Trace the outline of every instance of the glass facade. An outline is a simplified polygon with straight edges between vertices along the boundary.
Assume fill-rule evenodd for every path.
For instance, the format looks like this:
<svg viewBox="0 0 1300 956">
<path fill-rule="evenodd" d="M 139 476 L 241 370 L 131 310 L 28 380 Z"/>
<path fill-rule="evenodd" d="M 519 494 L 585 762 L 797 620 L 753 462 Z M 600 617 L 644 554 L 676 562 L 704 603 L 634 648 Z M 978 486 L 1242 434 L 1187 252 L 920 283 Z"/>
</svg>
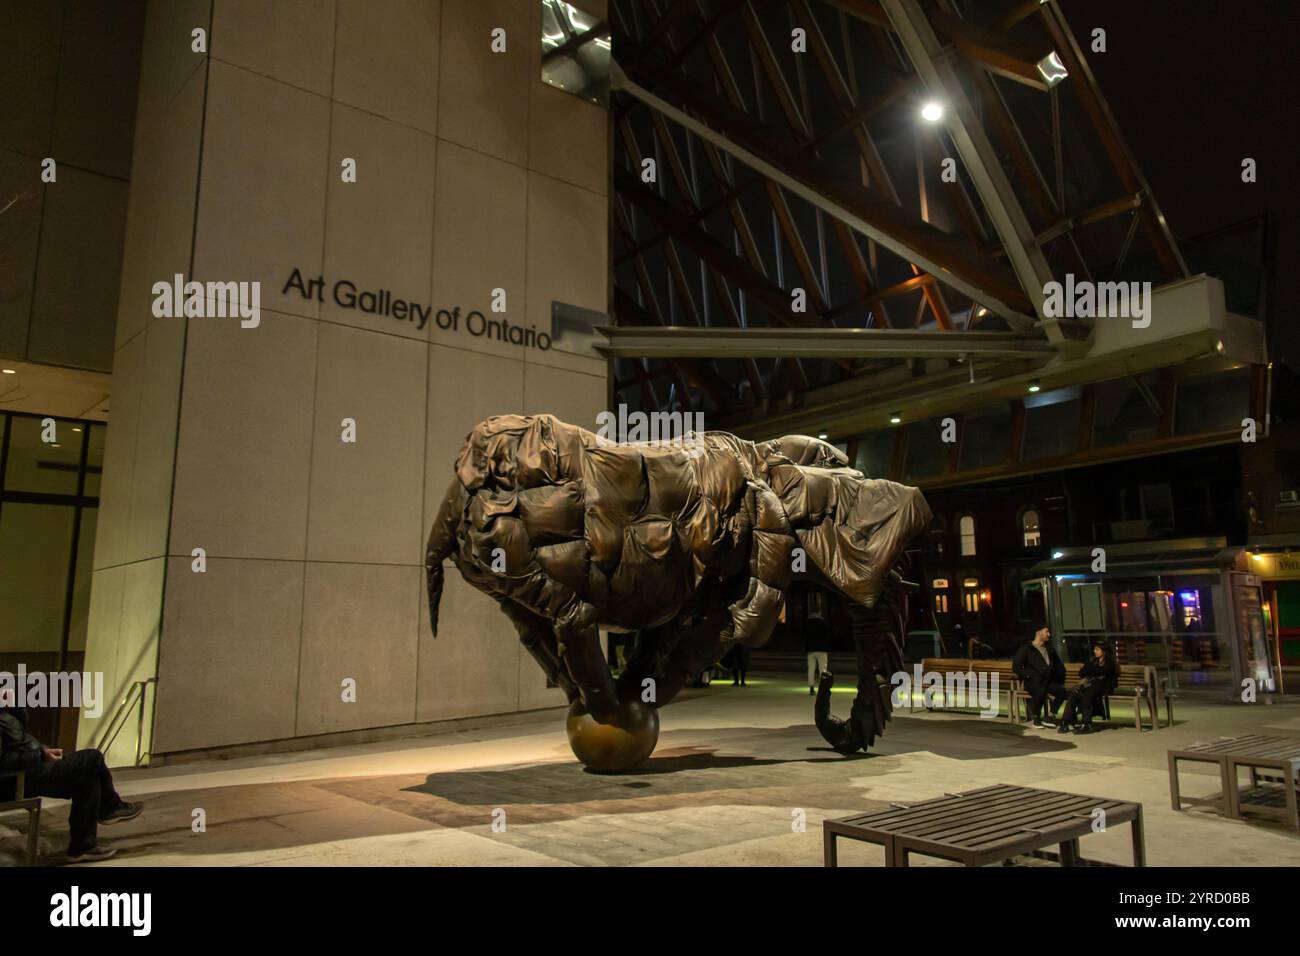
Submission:
<svg viewBox="0 0 1300 956">
<path fill-rule="evenodd" d="M 81 670 L 86 636 L 99 489 L 106 427 L 103 423 L 10 413 L 0 414 L 0 669 L 12 672 L 22 663 L 29 671 Z M 56 717 L 37 712 L 33 719 L 52 724 L 33 729 L 44 739 L 67 739 L 75 712 Z"/>
</svg>

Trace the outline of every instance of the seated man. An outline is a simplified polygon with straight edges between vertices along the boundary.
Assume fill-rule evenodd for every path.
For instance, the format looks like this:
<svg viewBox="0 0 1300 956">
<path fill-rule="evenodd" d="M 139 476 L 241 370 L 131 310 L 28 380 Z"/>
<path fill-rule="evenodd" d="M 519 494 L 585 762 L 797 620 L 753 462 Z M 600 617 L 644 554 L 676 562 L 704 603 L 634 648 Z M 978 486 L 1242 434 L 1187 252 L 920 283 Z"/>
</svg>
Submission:
<svg viewBox="0 0 1300 956">
<path fill-rule="evenodd" d="M 6 689 L 6 699 L 0 699 L 0 773 L 25 772 L 25 795 L 65 798 L 73 801 L 69 817 L 70 835 L 68 862 L 99 861 L 111 858 L 118 851 L 97 842 L 97 826 L 136 818 L 143 807 L 122 800 L 113 787 L 112 777 L 99 750 L 85 748 L 65 758 L 61 749 L 46 747 L 26 731 L 26 710 L 8 705 L 13 693 Z"/>
<path fill-rule="evenodd" d="M 1044 626 L 1036 632 L 1032 641 L 1019 648 L 1013 660 L 1013 671 L 1023 683 L 1030 696 L 1029 711 L 1033 727 L 1044 727 L 1041 712 L 1045 699 L 1051 695 L 1051 713 L 1054 717 L 1066 696 L 1064 665 L 1050 644 L 1050 630 Z"/>
</svg>

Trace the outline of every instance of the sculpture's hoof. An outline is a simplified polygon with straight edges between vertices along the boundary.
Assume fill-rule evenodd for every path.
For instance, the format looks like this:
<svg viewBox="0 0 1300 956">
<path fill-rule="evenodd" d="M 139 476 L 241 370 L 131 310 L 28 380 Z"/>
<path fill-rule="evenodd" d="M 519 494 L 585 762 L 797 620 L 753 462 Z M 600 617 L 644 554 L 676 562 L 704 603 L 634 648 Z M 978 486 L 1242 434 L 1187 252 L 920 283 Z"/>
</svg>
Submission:
<svg viewBox="0 0 1300 956">
<path fill-rule="evenodd" d="M 659 717 L 657 711 L 634 698 L 621 703 L 606 723 L 597 722 L 587 711 L 580 699 L 571 705 L 566 722 L 566 729 L 571 748 L 576 757 L 591 771 L 607 773 L 630 770 L 642 765 L 656 747 L 659 731 Z"/>
</svg>

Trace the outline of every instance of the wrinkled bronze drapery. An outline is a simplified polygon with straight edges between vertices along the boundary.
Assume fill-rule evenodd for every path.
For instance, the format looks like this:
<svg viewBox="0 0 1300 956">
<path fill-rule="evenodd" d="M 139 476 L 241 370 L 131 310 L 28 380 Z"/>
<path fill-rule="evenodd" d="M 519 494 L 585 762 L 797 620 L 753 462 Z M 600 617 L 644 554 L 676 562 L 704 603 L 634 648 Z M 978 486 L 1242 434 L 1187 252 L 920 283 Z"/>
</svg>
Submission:
<svg viewBox="0 0 1300 956">
<path fill-rule="evenodd" d="M 618 444 L 549 415 L 504 415 L 482 420 L 469 434 L 430 534 L 426 562 L 432 627 L 436 635 L 445 559 L 451 558 L 467 582 L 499 601 L 530 653 L 571 701 L 570 738 L 580 759 L 599 750 L 599 770 L 627 769 L 650 754 L 659 723 L 640 711 L 667 704 L 693 675 L 716 661 L 736 642 L 758 647 L 772 635 L 801 548 L 808 572 L 849 599 L 859 665 L 858 697 L 847 722 L 829 714 L 829 685 L 820 693 L 815 722 L 832 747 L 849 753 L 869 746 L 890 715 L 888 676 L 900 669 L 907 600 L 896 568 L 906 544 L 930 522 L 930 511 L 919 489 L 864 476 L 833 445 L 802 435 L 755 443 L 719 431 L 694 434 L 672 445 Z M 598 626 L 638 632 L 631 658 L 616 685 L 599 647 Z M 598 724 L 623 728 L 622 737 L 603 733 L 601 747 L 583 747 L 583 734 Z"/>
</svg>

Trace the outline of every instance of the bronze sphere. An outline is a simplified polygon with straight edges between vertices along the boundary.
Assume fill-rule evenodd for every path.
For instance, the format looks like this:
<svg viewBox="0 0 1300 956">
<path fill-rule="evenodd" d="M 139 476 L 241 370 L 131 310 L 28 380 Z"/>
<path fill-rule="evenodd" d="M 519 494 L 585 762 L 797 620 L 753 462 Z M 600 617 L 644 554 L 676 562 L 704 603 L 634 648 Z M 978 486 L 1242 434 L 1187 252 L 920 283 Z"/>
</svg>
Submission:
<svg viewBox="0 0 1300 956">
<path fill-rule="evenodd" d="M 574 755 L 591 771 L 609 773 L 634 769 L 646 761 L 656 747 L 659 731 L 658 711 L 634 698 L 621 702 L 607 723 L 599 723 L 588 712 L 580 699 L 571 705 L 566 722 L 567 735 Z"/>
</svg>

